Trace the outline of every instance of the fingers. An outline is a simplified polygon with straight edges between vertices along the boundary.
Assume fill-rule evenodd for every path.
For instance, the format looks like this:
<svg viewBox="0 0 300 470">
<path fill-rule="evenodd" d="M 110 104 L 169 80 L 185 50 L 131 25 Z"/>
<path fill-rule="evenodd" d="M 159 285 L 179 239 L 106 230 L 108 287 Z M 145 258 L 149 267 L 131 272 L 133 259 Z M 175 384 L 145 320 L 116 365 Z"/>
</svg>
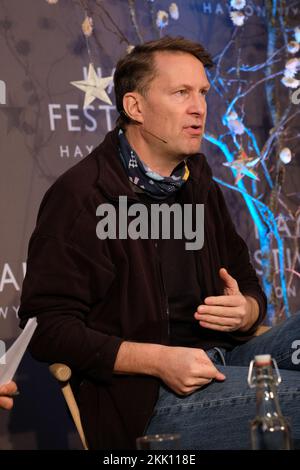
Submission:
<svg viewBox="0 0 300 470">
<path fill-rule="evenodd" d="M 200 326 L 220 331 L 233 331 L 240 328 L 243 324 L 247 311 L 247 299 L 240 293 L 236 295 L 213 296 L 205 298 L 205 304 L 199 305 L 194 315 L 195 319 L 200 322 Z"/>
<path fill-rule="evenodd" d="M 215 366 L 210 360 L 209 358 L 207 359 L 211 362 L 204 365 L 202 366 L 201 371 L 201 376 L 197 375 L 196 374 L 192 380 L 192 383 L 187 385 L 197 385 L 202 384 L 207 382 L 204 381 L 211 381 L 214 379 L 219 380 L 223 380 L 226 378 L 225 375 L 218 371 L 218 370 Z"/>
<path fill-rule="evenodd" d="M 233 314 L 232 307 L 227 308 L 217 307 L 213 307 L 210 313 L 195 312 L 194 317 L 199 323 L 201 327 L 207 328 L 219 331 L 232 331 L 237 329 L 240 325 L 241 321 L 241 317 L 238 311 L 236 311 L 234 317 Z"/>
<path fill-rule="evenodd" d="M 227 285 L 229 287 L 233 288 L 237 286 L 237 282 L 228 272 L 225 268 L 221 268 L 219 271 L 219 274 L 221 278 Z"/>
<path fill-rule="evenodd" d="M 239 309 L 231 307 L 219 307 L 211 306 L 213 307 L 202 308 L 198 308 L 194 315 L 194 317 L 198 320 L 204 319 L 205 318 L 212 317 L 212 321 L 214 316 L 225 320 L 226 318 L 230 319 L 231 318 L 235 318 L 240 315 L 239 314 Z"/>
<path fill-rule="evenodd" d="M 215 379 L 211 378 L 205 378 L 199 377 L 199 378 L 192 380 L 188 384 L 184 384 L 187 389 L 192 388 L 200 388 L 210 383 Z"/>
<path fill-rule="evenodd" d="M 5 409 L 10 410 L 13 406 L 13 399 L 8 397 L 1 397 L 0 395 L 0 407 Z"/>
<path fill-rule="evenodd" d="M 218 370 L 210 359 L 205 352 L 201 350 L 198 360 L 198 364 L 196 363 L 194 369 L 184 378 L 182 382 L 177 389 L 177 393 L 184 395 L 188 395 L 205 386 L 210 384 L 214 380 L 222 381 L 226 379 L 225 375 Z M 199 367 L 199 361 L 201 363 L 201 367 Z"/>
<path fill-rule="evenodd" d="M 200 321 L 200 325 L 204 328 L 206 328 L 217 331 L 228 332 L 236 331 L 237 329 L 238 328 L 234 325 L 228 325 L 212 323 L 208 322 Z"/>
<path fill-rule="evenodd" d="M 216 376 L 213 378 L 207 379 L 199 378 L 196 382 L 191 384 L 192 385 L 187 385 L 182 388 L 179 393 L 181 395 L 188 395 L 202 388 L 206 385 L 208 385 L 215 380 L 222 381 L 223 381 L 227 378 L 222 373 L 217 370 L 216 372 Z"/>
<path fill-rule="evenodd" d="M 202 305 L 204 311 L 204 309 L 205 305 L 228 306 L 233 307 L 241 305 L 243 302 L 244 297 L 243 297 L 240 292 L 239 294 L 231 295 L 211 296 L 204 299 L 205 304 Z"/>
<path fill-rule="evenodd" d="M 212 307 L 211 309 L 204 311 L 202 310 L 195 312 L 194 317 L 197 321 L 202 322 L 206 322 L 218 325 L 230 326 L 234 326 L 238 327 L 241 321 L 242 314 L 240 310 L 236 309 L 233 311 L 232 307 L 225 308 L 223 307 Z"/>
<path fill-rule="evenodd" d="M 210 381 L 214 379 L 219 380 L 225 380 L 225 375 L 219 371 L 218 370 L 208 356 L 204 353 L 206 355 L 205 362 L 207 363 L 202 363 L 201 374 L 201 378 L 199 378 L 200 381 L 204 379 L 209 380 L 211 380 Z"/>
<path fill-rule="evenodd" d="M 180 394 L 184 395 L 188 395 L 202 388 L 206 385 L 208 385 L 215 380 L 219 381 L 223 381 L 226 379 L 225 375 L 216 369 L 216 373 L 214 377 L 208 379 L 200 378 L 196 381 L 193 383 L 189 385 L 185 385 L 183 389 L 181 390 Z"/>
<path fill-rule="evenodd" d="M 217 373 L 215 377 L 215 380 L 220 381 L 224 381 L 226 378 L 226 376 L 218 370 L 217 369 Z"/>
<path fill-rule="evenodd" d="M 14 394 L 17 390 L 17 386 L 15 382 L 12 381 L 8 383 L 1 386 L 0 387 L 0 396 L 3 395 L 9 395 Z"/>
<path fill-rule="evenodd" d="M 219 270 L 219 274 L 224 284 L 224 293 L 232 295 L 233 294 L 238 294 L 239 292 L 239 287 L 237 282 L 228 272 L 224 267 Z"/>
<path fill-rule="evenodd" d="M 200 389 L 206 385 L 210 384 L 211 383 L 213 379 L 199 379 L 199 381 L 198 382 L 191 385 L 187 385 L 182 388 L 178 393 L 181 395 L 189 395 Z"/>
<path fill-rule="evenodd" d="M 173 347 L 167 347 L 167 351 L 166 360 L 164 362 L 165 366 L 162 370 L 160 378 L 176 393 L 181 395 L 191 393 L 196 390 L 205 385 L 209 385 L 214 380 L 225 380 L 225 375 L 218 371 L 213 363 L 205 351 L 199 348 Z"/>
</svg>

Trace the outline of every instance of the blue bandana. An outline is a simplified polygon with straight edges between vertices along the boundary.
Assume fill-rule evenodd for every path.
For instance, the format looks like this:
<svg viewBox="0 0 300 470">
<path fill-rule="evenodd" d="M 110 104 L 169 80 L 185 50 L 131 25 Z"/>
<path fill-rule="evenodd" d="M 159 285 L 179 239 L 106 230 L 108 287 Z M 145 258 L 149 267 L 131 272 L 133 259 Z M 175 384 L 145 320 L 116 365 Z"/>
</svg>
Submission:
<svg viewBox="0 0 300 470">
<path fill-rule="evenodd" d="M 189 176 L 189 170 L 185 161 L 176 166 L 170 177 L 164 177 L 153 171 L 142 161 L 131 147 L 122 129 L 121 128 L 118 135 L 119 141 L 119 148 L 121 160 L 131 182 L 136 185 L 155 199 L 161 200 L 166 198 L 171 194 L 179 190 L 187 180 Z"/>
</svg>

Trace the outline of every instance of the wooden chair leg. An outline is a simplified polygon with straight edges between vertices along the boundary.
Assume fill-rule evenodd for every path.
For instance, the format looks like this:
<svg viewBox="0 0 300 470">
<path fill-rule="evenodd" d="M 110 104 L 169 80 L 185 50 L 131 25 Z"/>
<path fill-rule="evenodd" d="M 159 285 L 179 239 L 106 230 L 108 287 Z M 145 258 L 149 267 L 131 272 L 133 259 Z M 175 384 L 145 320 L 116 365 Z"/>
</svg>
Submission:
<svg viewBox="0 0 300 470">
<path fill-rule="evenodd" d="M 50 372 L 59 383 L 63 394 L 77 430 L 78 432 L 84 449 L 88 451 L 88 448 L 81 421 L 79 410 L 72 390 L 69 382 L 72 373 L 70 368 L 66 364 L 54 363 L 49 368 Z"/>
</svg>

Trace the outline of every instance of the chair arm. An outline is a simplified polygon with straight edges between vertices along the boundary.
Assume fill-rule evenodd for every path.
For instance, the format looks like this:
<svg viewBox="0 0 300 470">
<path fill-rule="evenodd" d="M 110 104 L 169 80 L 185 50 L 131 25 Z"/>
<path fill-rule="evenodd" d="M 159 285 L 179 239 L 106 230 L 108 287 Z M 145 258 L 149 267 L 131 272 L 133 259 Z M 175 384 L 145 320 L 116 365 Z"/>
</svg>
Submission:
<svg viewBox="0 0 300 470">
<path fill-rule="evenodd" d="M 265 333 L 271 329 L 271 327 L 269 326 L 264 325 L 260 325 L 254 334 L 254 336 L 259 336 Z"/>
</svg>

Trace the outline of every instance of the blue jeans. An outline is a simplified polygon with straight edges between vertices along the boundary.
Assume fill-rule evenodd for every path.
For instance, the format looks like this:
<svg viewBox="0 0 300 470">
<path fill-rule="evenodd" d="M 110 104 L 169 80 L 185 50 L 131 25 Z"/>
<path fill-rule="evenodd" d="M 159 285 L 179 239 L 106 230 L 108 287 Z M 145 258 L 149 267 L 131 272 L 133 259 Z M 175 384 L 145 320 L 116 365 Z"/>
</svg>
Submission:
<svg viewBox="0 0 300 470">
<path fill-rule="evenodd" d="M 144 434 L 169 433 L 181 433 L 181 449 L 251 449 L 250 432 L 250 420 L 254 418 L 256 413 L 256 402 L 255 389 L 250 389 L 247 383 L 247 376 L 250 361 L 258 354 L 271 354 L 276 361 L 280 370 L 282 381 L 278 388 L 279 401 L 283 415 L 291 419 L 292 434 L 295 448 L 299 448 L 300 438 L 300 364 L 296 364 L 300 358 L 300 354 L 296 355 L 297 349 L 292 348 L 293 340 L 300 340 L 300 314 L 296 314 L 285 322 L 262 335 L 254 338 L 230 351 L 220 348 L 214 348 L 206 351 L 219 370 L 225 374 L 226 378 L 224 382 L 214 381 L 188 396 L 178 396 L 164 385 L 160 387 L 159 396 L 153 415 Z"/>
</svg>

